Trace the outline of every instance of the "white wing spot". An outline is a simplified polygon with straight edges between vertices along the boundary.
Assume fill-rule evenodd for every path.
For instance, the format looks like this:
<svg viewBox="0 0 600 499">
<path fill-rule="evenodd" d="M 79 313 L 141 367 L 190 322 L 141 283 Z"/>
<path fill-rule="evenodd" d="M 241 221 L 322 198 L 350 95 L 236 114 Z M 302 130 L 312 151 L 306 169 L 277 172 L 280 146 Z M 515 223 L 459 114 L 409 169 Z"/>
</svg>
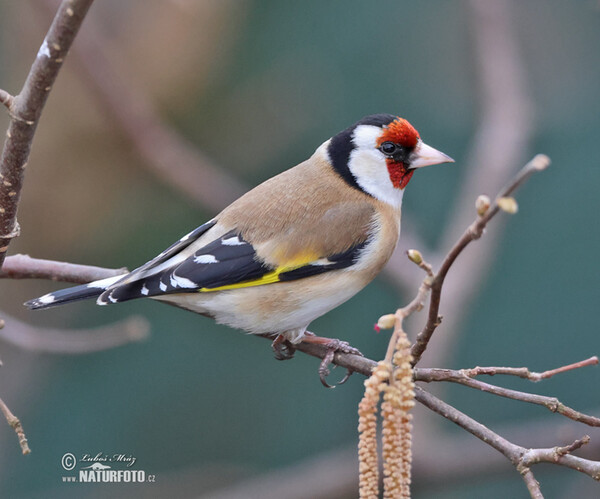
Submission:
<svg viewBox="0 0 600 499">
<path fill-rule="evenodd" d="M 146 286 L 145 284 L 144 284 L 141 290 L 141 294 L 147 296 L 149 294 L 149 290 Z"/>
<path fill-rule="evenodd" d="M 50 53 L 48 44 L 46 39 L 45 38 L 38 52 L 37 57 L 46 56 L 47 58 L 51 58 L 51 53 Z"/>
<path fill-rule="evenodd" d="M 117 303 L 117 299 L 115 299 L 112 295 L 112 293 L 107 296 L 108 300 L 112 303 Z"/>
<path fill-rule="evenodd" d="M 88 284 L 87 285 L 88 288 L 98 288 L 105 289 L 111 285 L 112 284 L 123 278 L 123 277 L 128 274 L 123 274 L 116 276 L 99 280 L 98 281 L 94 281 Z"/>
<path fill-rule="evenodd" d="M 205 264 L 218 263 L 218 261 L 215 257 L 215 256 L 208 254 L 204 254 L 202 255 L 198 255 L 194 257 L 194 262 L 198 264 Z"/>
<path fill-rule="evenodd" d="M 234 236 L 226 239 L 222 239 L 222 244 L 228 246 L 234 246 L 246 244 L 245 242 L 240 240 L 238 236 Z"/>
<path fill-rule="evenodd" d="M 315 265 L 324 266 L 333 264 L 335 262 L 333 262 L 326 258 L 321 258 L 310 263 L 311 265 Z"/>
<path fill-rule="evenodd" d="M 196 283 L 184 277 L 178 276 L 174 274 L 170 276 L 170 280 L 172 287 L 191 288 L 197 288 L 198 286 Z"/>
<path fill-rule="evenodd" d="M 160 290 L 164 292 L 165 291 L 167 290 L 167 285 L 165 283 L 161 282 L 160 282 L 159 286 Z"/>
<path fill-rule="evenodd" d="M 49 304 L 54 302 L 56 298 L 55 297 L 53 294 L 46 294 L 38 299 L 37 302 L 43 304 Z"/>
</svg>

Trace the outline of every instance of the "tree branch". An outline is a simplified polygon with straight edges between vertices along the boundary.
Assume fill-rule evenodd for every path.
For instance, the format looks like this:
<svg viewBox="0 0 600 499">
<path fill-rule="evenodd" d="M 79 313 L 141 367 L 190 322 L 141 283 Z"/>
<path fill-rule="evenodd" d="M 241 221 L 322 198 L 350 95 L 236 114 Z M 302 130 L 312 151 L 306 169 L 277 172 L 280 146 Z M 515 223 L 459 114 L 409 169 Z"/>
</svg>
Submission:
<svg viewBox="0 0 600 499">
<path fill-rule="evenodd" d="M 8 423 L 15 431 L 17 435 L 20 446 L 24 455 L 29 454 L 31 451 L 21 423 L 19 419 L 13 414 L 5 403 L 1 398 L 0 401 L 0 409 L 4 415 Z"/>
<path fill-rule="evenodd" d="M 56 281 L 84 284 L 93 281 L 128 273 L 127 268 L 114 269 L 110 269 L 93 266 L 82 265 L 56 261 L 32 258 L 27 255 L 18 254 L 6 258 L 0 272 L 0 279 L 4 278 L 19 279 L 48 279 Z"/>
<path fill-rule="evenodd" d="M 465 375 L 471 378 L 481 375 L 511 375 L 537 382 L 551 377 L 558 374 L 583 367 L 598 364 L 599 360 L 596 355 L 587 359 L 571 364 L 554 369 L 545 371 L 540 373 L 531 371 L 525 367 L 516 368 L 512 367 L 479 367 L 461 370 Z"/>
<path fill-rule="evenodd" d="M 480 238 L 489 221 L 500 211 L 498 200 L 509 196 L 535 172 L 543 170 L 549 165 L 550 161 L 548 157 L 543 155 L 537 155 L 528 163 L 521 170 L 509 184 L 502 190 L 490 207 L 483 215 L 479 215 L 463 234 L 450 250 L 444 259 L 431 285 L 431 295 L 427 321 L 424 327 L 418 335 L 410 351 L 414 358 L 413 366 L 419 362 L 435 330 L 442 320 L 439 314 L 442 288 L 447 274 L 452 265 L 465 248 L 473 241 Z"/>
<path fill-rule="evenodd" d="M 588 475 L 596 480 L 600 480 L 600 462 L 588 460 L 567 454 L 561 455 L 557 448 L 539 449 L 527 449 L 512 443 L 492 431 L 485 426 L 458 410 L 417 386 L 415 390 L 415 398 L 426 407 L 458 425 L 484 442 L 493 447 L 507 457 L 522 475 L 533 497 L 541 497 L 539 490 L 539 485 L 533 486 L 534 478 L 530 470 L 530 466 L 543 462 L 556 464 L 577 470 Z M 566 448 L 558 448 L 563 452 Z"/>
<path fill-rule="evenodd" d="M 11 119 L 0 160 L 0 265 L 2 265 L 11 240 L 19 234 L 19 226 L 17 222 L 17 208 L 24 179 L 24 174 L 36 129 L 43 109 L 49 94 L 74 39 L 93 0 L 63 0 L 42 44 L 21 91 L 11 102 L 6 93 L 2 95 L 2 102 L 10 102 L 10 115 Z"/>
<path fill-rule="evenodd" d="M 557 398 L 539 395 L 500 387 L 471 378 L 463 370 L 456 370 L 432 368 L 416 368 L 414 376 L 416 381 L 430 382 L 439 381 L 448 381 L 464 385 L 472 388 L 499 396 L 512 399 L 543 406 L 552 412 L 559 413 L 570 419 L 595 427 L 600 427 L 600 418 L 584 414 L 564 405 Z"/>
</svg>

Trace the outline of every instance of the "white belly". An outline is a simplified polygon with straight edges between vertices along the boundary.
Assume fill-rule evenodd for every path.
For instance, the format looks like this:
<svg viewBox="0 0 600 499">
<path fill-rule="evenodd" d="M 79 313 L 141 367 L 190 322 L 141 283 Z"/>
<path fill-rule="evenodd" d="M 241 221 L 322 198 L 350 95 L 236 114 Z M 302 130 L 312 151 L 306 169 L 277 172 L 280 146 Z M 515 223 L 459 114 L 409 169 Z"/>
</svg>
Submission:
<svg viewBox="0 0 600 499">
<path fill-rule="evenodd" d="M 195 312 L 212 316 L 217 322 L 255 334 L 284 334 L 291 342 L 299 342 L 308 326 L 311 322 L 349 299 L 367 284 L 365 280 L 342 271 L 333 280 L 331 275 L 320 275 L 293 282 L 284 282 L 225 291 L 164 295 L 155 298 Z"/>
</svg>

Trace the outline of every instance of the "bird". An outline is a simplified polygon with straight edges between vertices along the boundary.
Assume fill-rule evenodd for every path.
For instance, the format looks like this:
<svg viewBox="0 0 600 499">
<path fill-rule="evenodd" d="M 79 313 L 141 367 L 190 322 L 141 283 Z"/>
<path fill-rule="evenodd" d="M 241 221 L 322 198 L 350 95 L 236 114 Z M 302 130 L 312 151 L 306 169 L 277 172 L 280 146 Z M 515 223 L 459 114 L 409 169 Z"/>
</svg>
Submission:
<svg viewBox="0 0 600 499">
<path fill-rule="evenodd" d="M 374 114 L 365 117 L 321 144 L 309 159 L 265 181 L 237 199 L 212 219 L 184 236 L 150 261 L 128 273 L 49 293 L 24 304 L 30 309 L 44 309 L 80 300 L 95 298 L 98 305 L 107 305 L 140 298 L 150 298 L 192 311 L 231 327 L 271 338 L 276 358 L 283 359 L 293 356 L 294 346 L 303 341 L 325 345 L 328 353 L 319 370 L 321 380 L 326 387 L 327 366 L 335 351 L 361 354 L 345 341 L 317 336 L 307 330 L 310 323 L 351 298 L 373 280 L 390 258 L 399 240 L 403 194 L 415 171 L 425 166 L 453 162 L 452 158 L 423 142 L 418 132 L 407 120 L 392 114 Z"/>
</svg>

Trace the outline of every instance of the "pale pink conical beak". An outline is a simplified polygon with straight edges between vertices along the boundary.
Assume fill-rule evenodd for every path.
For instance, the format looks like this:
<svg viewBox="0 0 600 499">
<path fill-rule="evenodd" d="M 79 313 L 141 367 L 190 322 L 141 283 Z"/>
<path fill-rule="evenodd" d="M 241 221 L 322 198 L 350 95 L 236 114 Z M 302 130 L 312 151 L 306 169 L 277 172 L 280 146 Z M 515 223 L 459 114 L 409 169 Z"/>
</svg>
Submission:
<svg viewBox="0 0 600 499">
<path fill-rule="evenodd" d="M 447 163 L 453 163 L 454 161 L 452 158 L 438 150 L 426 144 L 419 139 L 418 143 L 414 150 L 409 156 L 409 168 L 414 169 L 436 164 Z"/>
</svg>

